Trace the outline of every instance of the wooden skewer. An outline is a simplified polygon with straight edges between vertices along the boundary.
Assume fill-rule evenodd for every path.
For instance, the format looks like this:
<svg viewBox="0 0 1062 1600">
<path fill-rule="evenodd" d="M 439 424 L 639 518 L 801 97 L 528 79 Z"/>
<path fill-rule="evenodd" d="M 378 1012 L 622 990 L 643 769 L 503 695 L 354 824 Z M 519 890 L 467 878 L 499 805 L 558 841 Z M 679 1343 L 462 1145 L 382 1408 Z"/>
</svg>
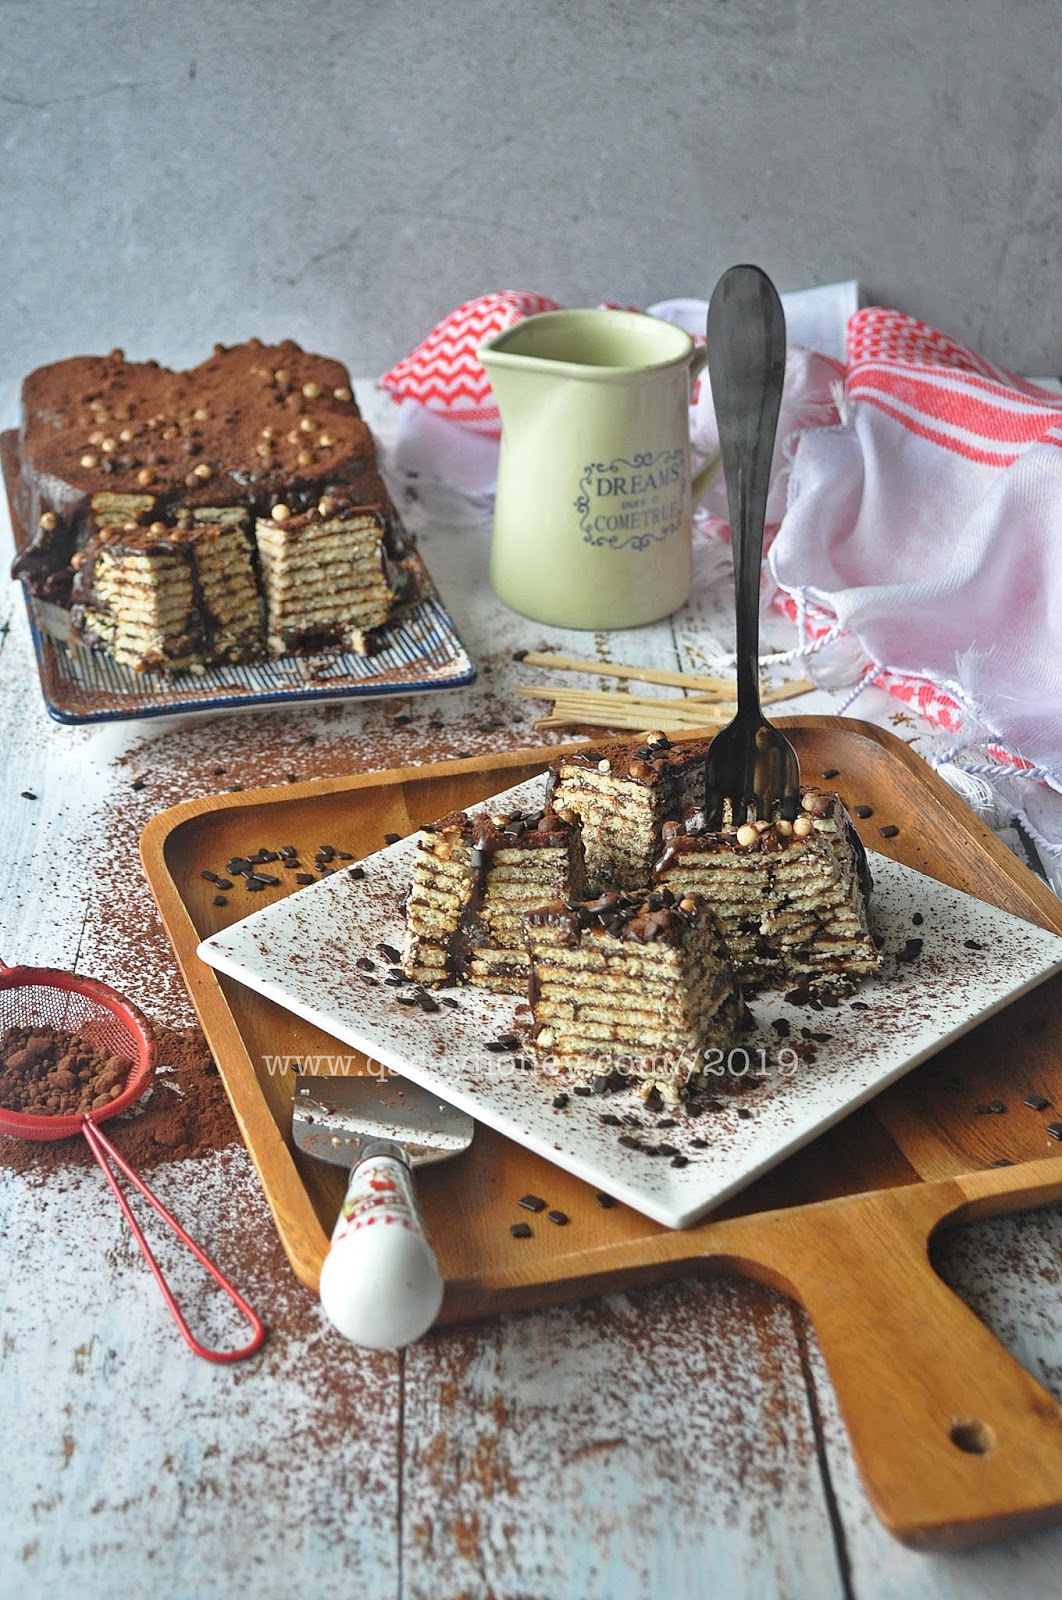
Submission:
<svg viewBox="0 0 1062 1600">
<path fill-rule="evenodd" d="M 522 658 L 523 664 L 613 677 L 641 682 L 693 689 L 724 695 L 733 695 L 735 682 L 730 679 L 659 669 L 644 668 L 620 663 L 610 663 L 570 657 L 552 652 L 529 652 Z"/>
</svg>

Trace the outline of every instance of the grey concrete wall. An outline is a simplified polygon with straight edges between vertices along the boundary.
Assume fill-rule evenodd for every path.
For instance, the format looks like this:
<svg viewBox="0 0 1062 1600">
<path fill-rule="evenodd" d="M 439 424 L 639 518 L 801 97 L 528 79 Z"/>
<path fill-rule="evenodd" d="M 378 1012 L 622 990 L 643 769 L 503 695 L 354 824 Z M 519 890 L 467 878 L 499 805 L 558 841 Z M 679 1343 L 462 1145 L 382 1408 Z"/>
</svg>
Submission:
<svg viewBox="0 0 1062 1600">
<path fill-rule="evenodd" d="M 383 370 L 455 302 L 495 287 L 534 287 L 572 305 L 609 297 L 642 304 L 670 294 L 707 295 L 719 271 L 736 259 L 757 258 L 785 289 L 857 275 L 875 296 L 928 318 L 1023 371 L 1062 371 L 1059 6 L 1048 0 L 702 0 L 451 0 L 302 0 L 1 1 L 0 6 L 0 373 L 11 375 L 66 353 L 114 346 L 172 361 L 197 360 L 215 339 L 292 335 L 369 373 Z"/>
</svg>

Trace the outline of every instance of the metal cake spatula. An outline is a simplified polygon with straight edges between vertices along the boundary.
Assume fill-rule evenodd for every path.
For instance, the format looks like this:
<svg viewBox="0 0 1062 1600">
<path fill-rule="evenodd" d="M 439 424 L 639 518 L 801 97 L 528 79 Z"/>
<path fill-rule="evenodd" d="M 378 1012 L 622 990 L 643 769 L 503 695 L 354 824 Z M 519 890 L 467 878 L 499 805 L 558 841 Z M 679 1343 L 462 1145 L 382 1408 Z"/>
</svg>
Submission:
<svg viewBox="0 0 1062 1600">
<path fill-rule="evenodd" d="M 467 1150 L 476 1128 L 472 1117 L 404 1078 L 302 1076 L 293 1101 L 293 1136 L 296 1148 L 315 1158 L 350 1169 L 350 1180 L 321 1273 L 319 1297 L 332 1323 L 356 1344 L 379 1349 L 397 1349 L 421 1336 L 433 1323 L 443 1300 L 443 1281 L 417 1202 L 410 1173 L 418 1167 L 441 1162 Z"/>
</svg>

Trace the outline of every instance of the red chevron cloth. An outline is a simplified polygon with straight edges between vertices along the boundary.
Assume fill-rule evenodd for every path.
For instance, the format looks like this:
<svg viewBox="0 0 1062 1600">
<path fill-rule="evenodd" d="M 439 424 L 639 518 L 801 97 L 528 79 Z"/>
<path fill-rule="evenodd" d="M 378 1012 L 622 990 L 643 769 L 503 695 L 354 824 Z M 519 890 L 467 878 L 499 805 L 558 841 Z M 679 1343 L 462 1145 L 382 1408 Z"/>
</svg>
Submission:
<svg viewBox="0 0 1062 1600">
<path fill-rule="evenodd" d="M 863 682 L 883 686 L 953 736 L 956 748 L 975 744 L 1013 767 L 1062 787 L 1062 396 L 1015 376 L 922 322 L 892 310 L 870 307 L 849 318 L 847 361 L 833 425 L 807 427 L 791 442 L 786 507 L 768 559 L 783 605 L 816 649 L 842 637 L 859 640 L 866 661 Z"/>
<path fill-rule="evenodd" d="M 500 419 L 485 370 L 476 353 L 484 341 L 533 313 L 561 309 L 558 302 L 530 291 L 502 291 L 478 297 L 455 308 L 411 352 L 380 378 L 380 384 L 396 401 L 413 399 L 432 411 L 491 435 L 500 432 Z"/>
<path fill-rule="evenodd" d="M 486 373 L 476 353 L 485 340 L 527 317 L 540 312 L 564 309 L 554 299 L 529 291 L 501 291 L 477 297 L 455 308 L 405 357 L 380 378 L 380 386 L 397 401 L 412 400 L 449 419 L 489 435 L 500 436 L 500 417 Z M 635 310 L 640 308 L 602 301 L 603 308 Z"/>
</svg>

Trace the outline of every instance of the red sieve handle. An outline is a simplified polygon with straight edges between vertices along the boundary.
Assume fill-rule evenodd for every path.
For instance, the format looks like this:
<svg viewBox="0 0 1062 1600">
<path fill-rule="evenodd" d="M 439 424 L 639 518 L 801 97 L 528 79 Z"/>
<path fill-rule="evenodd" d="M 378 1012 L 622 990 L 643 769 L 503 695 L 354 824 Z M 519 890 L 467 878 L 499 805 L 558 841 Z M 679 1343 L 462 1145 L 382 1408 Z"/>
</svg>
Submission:
<svg viewBox="0 0 1062 1600">
<path fill-rule="evenodd" d="M 191 1350 L 200 1357 L 218 1363 L 230 1363 L 247 1357 L 258 1351 L 264 1341 L 266 1330 L 259 1318 L 229 1281 L 117 1151 L 92 1119 L 86 1116 L 81 1125 L 83 1133 L 120 1206 L 180 1331 Z M 206 1347 L 194 1337 L 168 1285 L 109 1162 L 114 1163 L 161 1217 L 230 1298 L 254 1331 L 251 1341 L 241 1348 L 231 1351 L 220 1351 Z"/>
</svg>

